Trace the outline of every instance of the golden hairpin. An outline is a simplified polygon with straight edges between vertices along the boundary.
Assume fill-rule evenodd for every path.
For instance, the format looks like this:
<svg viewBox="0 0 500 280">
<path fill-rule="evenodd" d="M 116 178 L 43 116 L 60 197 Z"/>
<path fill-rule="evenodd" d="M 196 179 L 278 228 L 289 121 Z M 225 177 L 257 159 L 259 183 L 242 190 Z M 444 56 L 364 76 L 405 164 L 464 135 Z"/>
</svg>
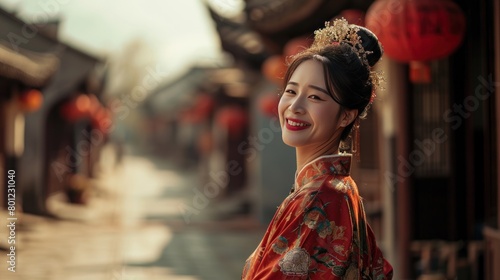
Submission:
<svg viewBox="0 0 500 280">
<path fill-rule="evenodd" d="M 363 46 L 360 36 L 358 35 L 359 27 L 348 23 L 346 19 L 340 18 L 341 19 L 336 19 L 332 22 L 325 22 L 325 27 L 314 32 L 315 38 L 312 47 L 322 47 L 333 44 L 348 44 L 356 54 L 364 66 L 369 70 L 370 74 L 369 83 L 371 83 L 374 89 L 379 87 L 380 83 L 384 81 L 383 75 L 381 71 L 373 71 L 366 56 L 372 53 L 372 51 L 366 51 Z"/>
</svg>

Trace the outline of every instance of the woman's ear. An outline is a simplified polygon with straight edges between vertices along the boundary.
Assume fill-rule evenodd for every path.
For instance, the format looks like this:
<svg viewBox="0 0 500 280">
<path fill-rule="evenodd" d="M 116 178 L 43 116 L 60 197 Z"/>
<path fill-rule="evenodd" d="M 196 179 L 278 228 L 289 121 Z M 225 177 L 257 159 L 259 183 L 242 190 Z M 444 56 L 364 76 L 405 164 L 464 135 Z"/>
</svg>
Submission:
<svg viewBox="0 0 500 280">
<path fill-rule="evenodd" d="M 358 115 L 358 110 L 356 109 L 344 109 L 342 113 L 340 123 L 340 127 L 346 127 L 354 121 Z"/>
</svg>

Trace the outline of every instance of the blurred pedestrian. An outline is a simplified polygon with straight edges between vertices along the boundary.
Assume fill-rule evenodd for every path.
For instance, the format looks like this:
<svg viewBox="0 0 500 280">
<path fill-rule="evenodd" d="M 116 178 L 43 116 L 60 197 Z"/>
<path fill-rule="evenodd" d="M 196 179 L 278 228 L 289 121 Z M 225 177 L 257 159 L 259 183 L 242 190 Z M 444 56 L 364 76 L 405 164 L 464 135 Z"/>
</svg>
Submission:
<svg viewBox="0 0 500 280">
<path fill-rule="evenodd" d="M 374 97 L 374 90 L 381 78 L 372 68 L 384 53 L 375 35 L 366 28 L 350 24 L 344 19 L 338 19 L 315 32 L 315 40 L 311 47 L 293 57 L 284 78 L 285 86 L 278 108 L 283 141 L 288 145 L 296 148 L 297 171 L 294 184 L 290 194 L 279 207 L 258 247 L 246 262 L 242 279 L 392 279 L 392 266 L 386 261 L 377 245 L 373 232 L 367 222 L 363 204 L 356 185 L 350 175 L 351 153 L 339 152 L 339 145 L 352 134 L 357 135 L 359 120 L 365 117 Z M 355 150 L 356 143 L 350 146 Z"/>
</svg>

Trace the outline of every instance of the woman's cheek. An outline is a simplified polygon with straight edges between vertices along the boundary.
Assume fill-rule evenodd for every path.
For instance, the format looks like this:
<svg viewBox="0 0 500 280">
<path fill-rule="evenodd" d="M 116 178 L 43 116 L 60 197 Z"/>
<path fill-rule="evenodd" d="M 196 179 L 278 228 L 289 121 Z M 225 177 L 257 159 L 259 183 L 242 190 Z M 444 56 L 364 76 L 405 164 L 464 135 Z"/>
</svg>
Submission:
<svg viewBox="0 0 500 280">
<path fill-rule="evenodd" d="M 281 97 L 278 104 L 278 112 L 280 123 L 281 124 L 283 124 L 284 120 L 284 113 L 286 109 L 285 100 L 285 98 Z"/>
</svg>

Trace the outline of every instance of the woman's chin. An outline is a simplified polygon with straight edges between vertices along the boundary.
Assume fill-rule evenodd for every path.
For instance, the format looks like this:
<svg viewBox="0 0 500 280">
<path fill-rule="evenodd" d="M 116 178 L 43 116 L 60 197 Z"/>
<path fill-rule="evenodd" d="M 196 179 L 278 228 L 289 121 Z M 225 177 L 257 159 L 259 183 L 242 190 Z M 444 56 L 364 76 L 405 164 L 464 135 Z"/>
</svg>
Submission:
<svg viewBox="0 0 500 280">
<path fill-rule="evenodd" d="M 282 136 L 282 139 L 285 144 L 291 147 L 295 147 L 295 148 L 305 145 L 304 140 L 300 139 L 296 139 L 296 137 L 290 137 Z"/>
</svg>

